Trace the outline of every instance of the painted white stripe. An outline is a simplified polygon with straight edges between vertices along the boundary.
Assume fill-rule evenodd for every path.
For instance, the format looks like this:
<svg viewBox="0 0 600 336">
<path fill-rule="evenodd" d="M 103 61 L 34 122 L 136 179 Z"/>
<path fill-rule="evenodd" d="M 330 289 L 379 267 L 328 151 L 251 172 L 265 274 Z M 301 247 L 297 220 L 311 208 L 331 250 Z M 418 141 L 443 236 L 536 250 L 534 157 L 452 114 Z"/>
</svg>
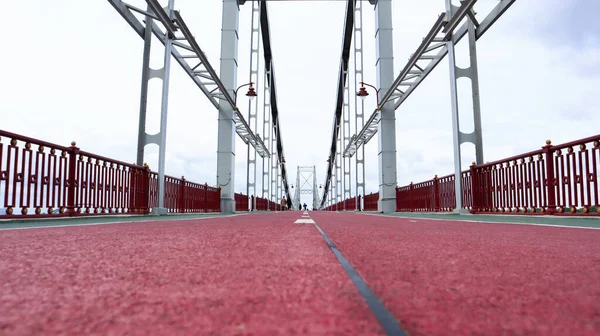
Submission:
<svg viewBox="0 0 600 336">
<path fill-rule="evenodd" d="M 308 218 L 310 219 L 299 219 L 294 222 L 294 224 L 315 224 L 315 223 L 312 219 Z"/>
</svg>

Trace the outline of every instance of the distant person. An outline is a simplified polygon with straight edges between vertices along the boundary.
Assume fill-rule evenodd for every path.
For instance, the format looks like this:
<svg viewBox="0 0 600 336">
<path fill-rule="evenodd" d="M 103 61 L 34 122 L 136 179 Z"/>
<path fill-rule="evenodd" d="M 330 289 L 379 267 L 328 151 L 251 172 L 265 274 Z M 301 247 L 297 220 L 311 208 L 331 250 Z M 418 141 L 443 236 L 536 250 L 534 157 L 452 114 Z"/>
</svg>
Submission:
<svg viewBox="0 0 600 336">
<path fill-rule="evenodd" d="M 307 205 L 305 202 L 303 205 L 305 212 L 307 209 Z"/>
<path fill-rule="evenodd" d="M 285 211 L 286 205 L 287 204 L 285 196 L 283 197 L 282 198 L 280 203 L 281 207 L 281 211 Z"/>
<path fill-rule="evenodd" d="M 292 203 L 290 199 L 287 199 L 287 210 L 291 210 L 289 211 L 293 210 L 292 205 Z"/>
</svg>

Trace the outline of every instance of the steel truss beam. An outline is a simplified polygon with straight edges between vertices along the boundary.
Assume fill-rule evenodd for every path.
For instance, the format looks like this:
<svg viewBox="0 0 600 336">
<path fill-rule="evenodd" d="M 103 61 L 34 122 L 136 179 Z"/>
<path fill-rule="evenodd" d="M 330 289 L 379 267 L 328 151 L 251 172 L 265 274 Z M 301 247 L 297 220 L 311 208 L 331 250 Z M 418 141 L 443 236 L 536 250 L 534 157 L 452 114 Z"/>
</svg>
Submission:
<svg viewBox="0 0 600 336">
<path fill-rule="evenodd" d="M 350 79 L 347 74 L 348 79 L 346 80 L 344 90 L 343 118 L 342 129 L 342 138 L 338 137 L 339 141 L 338 144 L 340 149 L 337 152 L 337 156 L 336 160 L 341 161 L 342 165 L 342 171 L 338 179 L 338 183 L 341 184 L 338 194 L 339 201 L 351 198 L 351 162 L 350 158 L 345 158 L 341 156 L 343 145 L 348 143 L 351 134 L 350 123 L 350 94 L 349 85 Z M 349 210 L 345 208 L 345 202 L 342 210 Z"/>
<path fill-rule="evenodd" d="M 252 1 L 251 36 L 250 40 L 249 81 L 254 83 L 258 90 L 259 84 L 259 57 L 260 39 L 259 28 L 260 30 L 259 10 L 260 10 L 258 1 Z M 247 184 L 246 193 L 249 197 L 254 194 L 254 204 L 249 204 L 250 209 L 256 209 L 256 202 L 258 194 L 256 186 L 257 170 L 256 150 L 248 144 L 247 149 Z M 250 126 L 256 134 L 258 130 L 258 99 L 248 101 L 248 122 Z"/>
<path fill-rule="evenodd" d="M 377 125 L 380 119 L 379 107 L 386 103 L 390 99 L 396 99 L 394 106 L 396 110 L 440 62 L 448 53 L 447 42 L 451 37 L 454 43 L 458 43 L 468 32 L 468 22 L 464 23 L 461 27 L 454 31 L 459 23 L 467 16 L 472 16 L 471 9 L 477 0 L 469 0 L 463 2 L 458 10 L 449 21 L 445 21 L 446 13 L 440 15 L 428 34 L 417 49 L 385 95 L 380 99 L 377 107 L 359 133 L 352 136 L 344 152 L 344 157 L 352 157 L 359 147 L 367 143 L 377 132 Z M 476 28 L 476 39 L 478 40 L 516 0 L 502 0 L 495 7 Z M 417 63 L 425 61 L 425 65 Z"/>
<path fill-rule="evenodd" d="M 362 13 L 363 2 L 357 1 L 354 16 L 354 67 L 354 90 L 358 93 L 360 83 L 364 81 L 363 40 L 363 24 Z M 362 210 L 362 203 L 365 193 L 365 172 L 364 147 L 357 151 L 355 159 L 355 199 L 354 210 Z M 359 132 L 364 126 L 364 101 L 354 94 L 354 119 L 355 117 L 354 130 L 355 134 Z M 351 133 L 349 131 L 344 140 L 344 146 L 350 142 L 349 138 Z M 351 158 L 345 158 L 344 159 L 351 163 Z M 359 195 L 361 196 L 359 200 Z"/>
<path fill-rule="evenodd" d="M 273 132 L 273 136 L 272 140 L 276 142 L 276 148 L 273 148 L 273 152 L 276 153 L 276 160 L 272 165 L 279 165 L 278 171 L 280 172 L 282 187 L 287 199 L 291 197 L 289 190 L 286 167 L 284 160 L 284 151 L 281 136 L 281 127 L 278 116 L 278 109 L 276 89 L 275 74 L 270 41 L 270 33 L 268 15 L 267 5 L 266 1 L 260 1 L 260 26 L 262 35 L 263 47 L 263 53 L 265 64 L 265 70 L 267 74 L 267 80 L 269 84 L 271 119 L 271 124 Z M 278 176 L 277 172 L 274 176 Z M 281 195 L 275 196 L 279 198 Z M 277 198 L 275 201 L 279 201 Z"/>
<path fill-rule="evenodd" d="M 136 12 L 148 16 L 160 22 L 164 26 L 164 31 L 152 20 L 151 24 L 152 32 L 164 46 L 168 38 L 167 34 L 174 40 L 171 54 L 189 76 L 217 109 L 220 108 L 217 99 L 226 100 L 235 111 L 234 118 L 236 125 L 236 132 L 244 142 L 253 146 L 261 157 L 269 157 L 270 153 L 262 140 L 255 135 L 234 102 L 230 94 L 226 89 L 191 33 L 178 11 L 174 11 L 175 18 L 171 20 L 169 16 L 156 0 L 146 0 L 151 12 L 145 11 L 119 0 L 107 0 L 111 4 L 136 32 L 140 37 L 144 38 L 145 25 L 132 12 Z M 194 65 L 189 64 L 187 60 L 194 61 Z M 181 53 L 177 48 L 181 49 L 185 54 Z M 177 32 L 183 34 L 178 36 Z"/>
<path fill-rule="evenodd" d="M 336 152 L 342 148 L 338 148 L 339 129 L 341 120 L 344 101 L 344 91 L 347 79 L 348 64 L 353 33 L 355 0 L 348 0 L 346 9 L 342 50 L 339 68 L 339 76 L 337 90 L 337 98 L 332 130 L 332 138 L 329 156 L 329 161 L 326 175 L 326 179 L 323 187 L 324 191 L 321 202 L 321 207 L 324 207 L 327 201 L 327 197 L 332 188 L 330 186 L 334 168 L 336 163 Z"/>
<path fill-rule="evenodd" d="M 263 94 L 264 98 L 263 103 L 263 135 L 264 139 L 267 143 L 272 154 L 270 158 L 263 158 L 262 165 L 263 172 L 262 185 L 262 197 L 266 199 L 273 200 L 270 194 L 271 186 L 271 161 L 275 159 L 275 156 L 272 147 L 272 133 L 273 129 L 271 125 L 271 120 L 270 99 L 268 99 L 271 86 L 269 81 L 270 75 L 265 66 L 264 73 L 264 79 Z"/>
</svg>

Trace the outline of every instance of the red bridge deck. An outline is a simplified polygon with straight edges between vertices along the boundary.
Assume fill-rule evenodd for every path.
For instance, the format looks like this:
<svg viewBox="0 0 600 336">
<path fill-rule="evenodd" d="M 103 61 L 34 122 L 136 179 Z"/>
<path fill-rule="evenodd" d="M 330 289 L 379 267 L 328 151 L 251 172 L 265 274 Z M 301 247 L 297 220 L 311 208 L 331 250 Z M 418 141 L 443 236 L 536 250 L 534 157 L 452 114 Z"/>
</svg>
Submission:
<svg viewBox="0 0 600 336">
<path fill-rule="evenodd" d="M 380 311 L 369 306 L 316 227 L 311 224 L 293 224 L 303 213 L 295 211 L 172 221 L 161 221 L 0 231 L 0 333 L 4 335 L 43 334 L 158 334 L 263 335 L 286 334 L 368 335 L 385 334 Z M 524 225 L 488 224 L 317 212 L 309 215 L 331 240 L 406 333 L 413 335 L 481 334 L 574 335 L 591 335 L 600 332 L 600 243 L 600 230 Z"/>
</svg>

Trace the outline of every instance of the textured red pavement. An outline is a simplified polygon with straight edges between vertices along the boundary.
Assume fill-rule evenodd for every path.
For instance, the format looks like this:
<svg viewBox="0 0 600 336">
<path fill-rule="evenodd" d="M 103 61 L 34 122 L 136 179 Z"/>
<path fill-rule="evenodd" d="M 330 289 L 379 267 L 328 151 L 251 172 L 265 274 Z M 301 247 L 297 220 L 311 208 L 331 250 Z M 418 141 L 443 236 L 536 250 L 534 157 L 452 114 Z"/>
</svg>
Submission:
<svg viewBox="0 0 600 336">
<path fill-rule="evenodd" d="M 151 334 L 263 335 L 284 334 L 370 335 L 383 333 L 360 295 L 314 226 L 291 224 L 302 214 L 297 211 L 288 213 L 250 215 L 191 221 L 158 222 L 38 229 L 0 231 L 0 335 L 94 334 Z"/>
<path fill-rule="evenodd" d="M 351 214 L 318 212 L 310 215 L 334 242 L 371 288 L 398 319 L 405 330 L 413 336 L 421 335 L 600 335 L 600 230 L 573 229 L 504 224 L 484 224 L 450 221 L 437 221 Z"/>
</svg>

